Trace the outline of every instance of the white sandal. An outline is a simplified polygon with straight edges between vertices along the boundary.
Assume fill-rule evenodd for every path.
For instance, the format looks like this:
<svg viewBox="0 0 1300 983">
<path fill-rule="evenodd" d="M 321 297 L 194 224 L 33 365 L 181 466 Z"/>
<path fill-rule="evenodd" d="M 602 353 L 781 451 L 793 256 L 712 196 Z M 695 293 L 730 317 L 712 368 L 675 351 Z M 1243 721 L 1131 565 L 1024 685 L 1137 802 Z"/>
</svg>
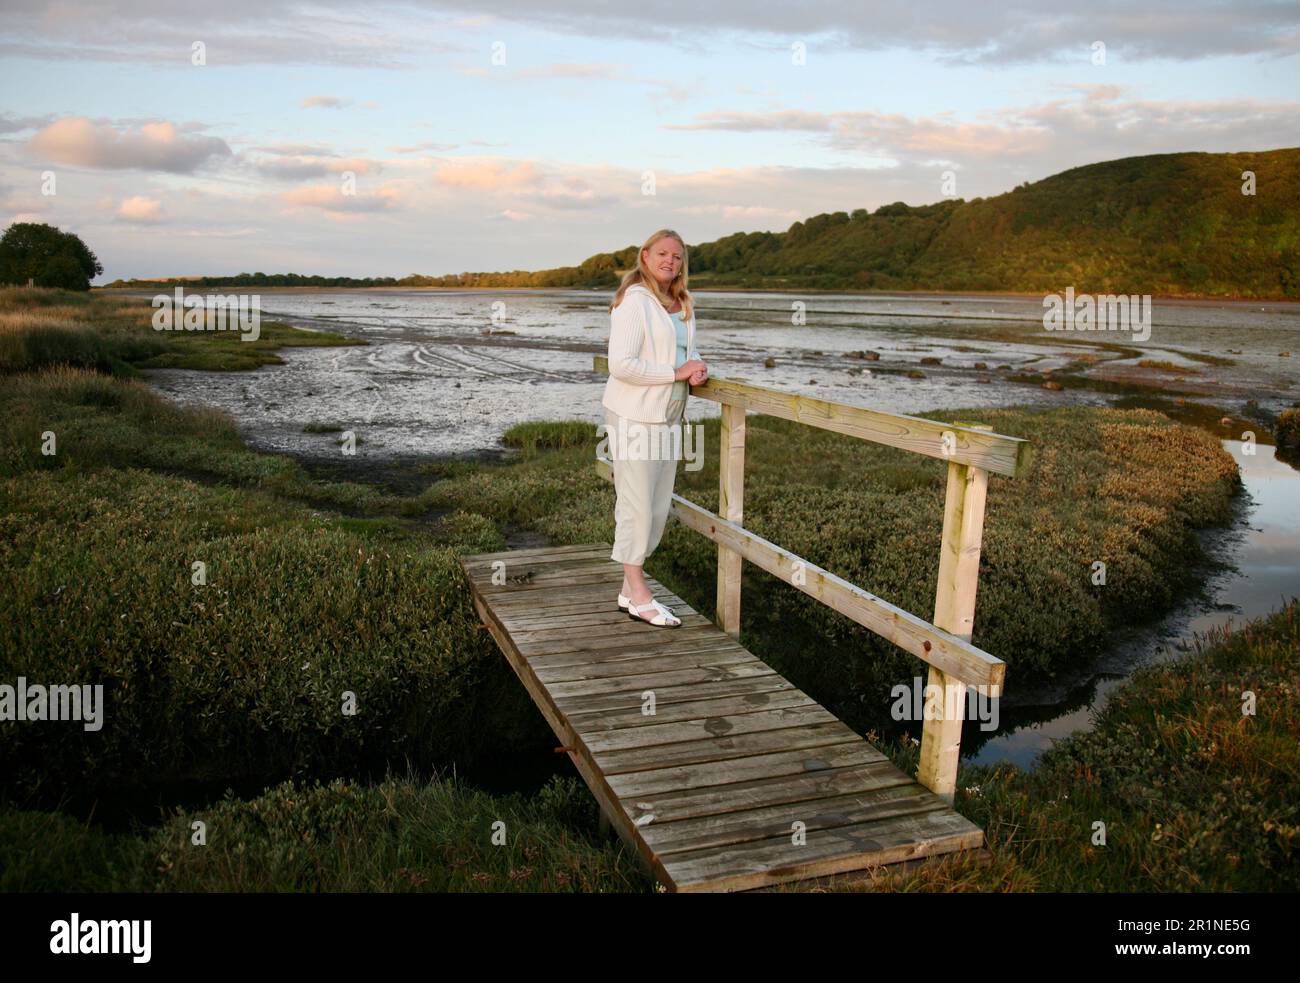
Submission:
<svg viewBox="0 0 1300 983">
<path fill-rule="evenodd" d="M 617 599 L 618 609 L 621 611 L 627 612 L 631 604 L 631 599 L 620 592 Z M 671 608 L 664 605 L 670 613 L 675 614 Z"/>
<path fill-rule="evenodd" d="M 638 620 L 655 626 L 678 627 L 682 624 L 672 612 L 657 600 L 653 598 L 643 606 L 629 603 L 628 616 L 634 620 Z M 657 613 L 653 619 L 644 618 L 639 612 L 653 610 Z"/>
</svg>

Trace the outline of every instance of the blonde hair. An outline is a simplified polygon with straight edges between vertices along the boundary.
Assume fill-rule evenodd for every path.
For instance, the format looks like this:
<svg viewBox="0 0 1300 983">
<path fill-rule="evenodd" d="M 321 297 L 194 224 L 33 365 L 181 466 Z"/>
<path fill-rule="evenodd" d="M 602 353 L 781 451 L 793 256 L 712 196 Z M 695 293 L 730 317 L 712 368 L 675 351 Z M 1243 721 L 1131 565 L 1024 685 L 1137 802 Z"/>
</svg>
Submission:
<svg viewBox="0 0 1300 983">
<path fill-rule="evenodd" d="M 647 288 L 667 310 L 676 299 L 681 301 L 683 320 L 688 321 L 693 317 L 693 301 L 687 289 L 689 261 L 687 247 L 682 237 L 672 229 L 660 229 L 651 235 L 638 251 L 635 266 L 624 275 L 610 305 L 611 312 L 620 305 L 628 288 L 638 283 Z M 643 254 L 664 237 L 673 237 L 682 247 L 682 268 L 665 290 L 646 265 Z"/>
</svg>

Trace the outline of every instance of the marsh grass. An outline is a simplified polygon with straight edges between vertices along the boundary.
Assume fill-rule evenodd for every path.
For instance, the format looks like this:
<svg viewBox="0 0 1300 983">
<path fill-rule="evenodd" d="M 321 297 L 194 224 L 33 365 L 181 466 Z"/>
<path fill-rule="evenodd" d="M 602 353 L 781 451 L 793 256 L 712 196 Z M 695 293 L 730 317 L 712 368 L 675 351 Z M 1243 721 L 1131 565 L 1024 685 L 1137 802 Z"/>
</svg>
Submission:
<svg viewBox="0 0 1300 983">
<path fill-rule="evenodd" d="M 338 780 L 327 783 L 282 783 L 245 802 L 229 796 L 204 808 L 177 813 L 156 829 L 120 834 L 104 833 L 61 814 L 0 809 L 0 891 L 311 892 L 342 891 L 494 893 L 581 892 L 648 892 L 652 888 L 633 857 L 598 832 L 595 801 L 577 778 L 554 779 L 534 796 L 492 796 L 445 776 L 429 781 L 408 776 L 365 785 Z M 206 844 L 194 846 L 192 824 L 196 820 L 206 824 Z M 492 843 L 495 823 L 503 823 L 501 845 Z"/>
<path fill-rule="evenodd" d="M 257 340 L 245 341 L 234 331 L 155 331 L 150 324 L 154 311 L 148 298 L 85 294 L 48 288 L 0 287 L 0 375 L 28 371 L 55 365 L 89 368 L 122 376 L 132 376 L 147 368 L 177 368 L 216 371 L 239 371 L 284 362 L 275 352 L 278 348 L 362 345 L 364 341 L 323 332 L 304 331 L 275 321 L 261 321 Z"/>
<path fill-rule="evenodd" d="M 175 407 L 142 384 L 66 363 L 6 376 L 0 398 L 1 676 L 105 684 L 108 708 L 103 732 L 0 723 L 0 888 L 104 890 L 646 890 L 615 844 L 590 838 L 594 806 L 586 790 L 553 782 L 531 799 L 487 795 L 428 774 L 446 761 L 493 761 L 550 740 L 549 730 L 472 611 L 456 557 L 501 548 L 508 524 L 539 532 L 558 544 L 610 541 L 614 491 L 592 471 L 595 426 L 569 421 L 514 428 L 505 441 L 524 452 L 508 463 L 436 462 L 426 491 L 402 499 L 365 485 L 312 480 L 292 459 L 249 451 L 227 414 Z M 1295 777 L 1295 678 L 1270 675 L 1295 650 L 1294 616 L 1265 661 L 1263 633 L 1198 677 L 1166 676 L 1156 704 L 1145 680 L 1110 707 L 1103 728 L 1048 757 L 1035 775 L 962 769 L 957 806 L 989 830 L 995 864 L 926 875 L 903 889 L 1020 889 L 1070 884 L 1141 890 L 1152 884 L 1268 883 L 1231 870 L 1279 870 L 1295 826 L 1293 807 L 1261 777 Z M 991 479 L 974 641 L 1009 662 L 1008 684 L 1088 661 L 1115 625 L 1159 612 L 1194 578 L 1198 528 L 1226 520 L 1238 482 L 1234 463 L 1214 438 L 1146 409 L 957 410 L 950 413 L 1035 442 L 1035 467 L 1025 480 Z M 746 527 L 924 617 L 933 607 L 945 464 L 764 416 L 748 418 Z M 809 598 L 746 565 L 741 641 L 863 733 L 874 728 L 893 681 L 911 678 L 920 665 Z M 56 810 L 72 789 L 81 795 L 186 781 L 270 788 L 260 796 L 195 803 L 159 827 L 111 834 Z M 698 609 L 711 614 L 717 548 L 673 522 L 649 570 Z M 705 421 L 705 469 L 678 473 L 678 493 L 717 510 L 717 420 Z M 1262 696 L 1257 732 L 1237 733 L 1227 704 L 1247 682 Z M 1210 859 L 1151 851 L 1137 834 L 1156 822 L 1174 834 L 1158 850 L 1194 840 Z M 97 303 L 38 295 L 23 302 L 65 320 Z M 1110 816 L 1112 854 L 1087 854 L 1088 822 Z M 915 747 L 885 732 L 878 739 L 904 768 L 915 770 Z M 185 846 L 196 815 L 214 831 L 204 852 Z M 107 327 L 104 354 L 111 361 L 135 344 Z M 506 820 L 509 848 L 488 847 L 491 821 Z M 368 780 L 405 761 L 413 770 L 403 779 Z M 1108 563 L 1107 586 L 1090 584 L 1092 561 Z M 0 317 L 20 313 L 9 291 L 0 292 Z M 341 713 L 343 692 L 355 693 L 360 713 Z M 56 434 L 58 454 L 41 454 L 44 432 Z M 207 584 L 193 583 L 193 562 L 205 563 Z M 67 344 L 89 353 L 94 332 Z M 1160 805 L 1167 791 L 1185 817 Z"/>
</svg>

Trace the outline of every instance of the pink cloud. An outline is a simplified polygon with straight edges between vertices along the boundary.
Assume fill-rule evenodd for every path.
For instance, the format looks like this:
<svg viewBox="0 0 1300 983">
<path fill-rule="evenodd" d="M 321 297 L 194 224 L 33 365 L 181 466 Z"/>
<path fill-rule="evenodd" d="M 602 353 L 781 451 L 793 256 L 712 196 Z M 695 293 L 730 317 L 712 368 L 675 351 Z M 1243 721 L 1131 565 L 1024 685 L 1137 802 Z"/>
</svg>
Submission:
<svg viewBox="0 0 1300 983">
<path fill-rule="evenodd" d="M 232 156 L 229 146 L 219 138 L 185 135 L 171 122 L 147 123 L 135 129 L 118 129 L 109 124 L 96 124 L 83 117 L 70 117 L 55 122 L 37 132 L 28 143 L 29 151 L 45 159 L 69 165 L 102 169 L 134 169 L 190 174 L 213 159 Z"/>
<path fill-rule="evenodd" d="M 155 224 L 163 220 L 161 201 L 143 196 L 133 196 L 123 200 L 118 207 L 116 215 L 126 221 L 139 224 Z"/>
</svg>

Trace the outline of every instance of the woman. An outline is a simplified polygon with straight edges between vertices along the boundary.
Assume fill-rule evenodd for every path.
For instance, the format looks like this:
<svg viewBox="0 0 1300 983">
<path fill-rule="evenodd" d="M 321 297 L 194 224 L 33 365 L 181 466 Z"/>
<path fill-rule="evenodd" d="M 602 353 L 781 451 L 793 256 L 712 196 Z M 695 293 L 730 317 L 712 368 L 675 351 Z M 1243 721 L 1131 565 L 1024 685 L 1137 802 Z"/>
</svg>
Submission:
<svg viewBox="0 0 1300 983">
<path fill-rule="evenodd" d="M 665 228 L 653 234 L 639 252 L 636 267 L 625 276 L 611 304 L 611 326 L 609 344 L 609 376 L 602 400 L 611 445 L 616 494 L 616 533 L 611 559 L 623 564 L 625 577 L 617 605 L 631 616 L 656 626 L 677 627 L 682 623 L 671 610 L 653 597 L 643 574 L 644 559 L 658 546 L 669 510 L 675 478 L 679 442 L 650 439 L 648 453 L 644 442 L 618 440 L 618 436 L 638 427 L 661 438 L 681 422 L 688 394 L 687 384 L 700 385 L 708 378 L 708 369 L 695 349 L 693 303 L 687 289 L 688 269 L 686 244 L 678 234 Z M 665 443 L 673 444 L 672 454 L 653 453 Z"/>
</svg>

